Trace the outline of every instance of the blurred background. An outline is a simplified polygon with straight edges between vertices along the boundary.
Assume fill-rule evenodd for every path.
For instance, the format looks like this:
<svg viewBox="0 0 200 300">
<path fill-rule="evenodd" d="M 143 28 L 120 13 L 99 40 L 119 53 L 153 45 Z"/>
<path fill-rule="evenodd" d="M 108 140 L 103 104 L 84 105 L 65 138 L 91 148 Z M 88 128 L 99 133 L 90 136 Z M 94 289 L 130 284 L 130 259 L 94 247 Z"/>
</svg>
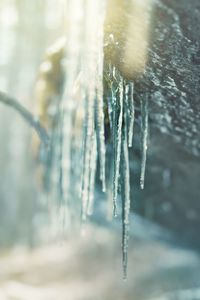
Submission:
<svg viewBox="0 0 200 300">
<path fill-rule="evenodd" d="M 61 36 L 64 28 L 63 18 L 62 1 L 42 1 L 31 2 L 27 1 L 1 1 L 1 29 L 0 33 L 1 45 L 0 57 L 1 62 L 0 75 L 0 80 L 1 90 L 18 99 L 27 108 L 34 113 L 36 105 L 35 87 L 39 71 L 39 66 L 44 58 L 47 47 L 54 43 L 57 38 Z M 1 198 L 0 196 L 1 207 L 0 214 L 1 230 L 0 239 L 2 246 L 8 246 L 18 241 L 32 243 L 35 227 L 41 211 L 40 202 L 36 186 L 36 176 L 34 166 L 33 152 L 31 142 L 33 135 L 33 131 L 16 112 L 1 105 L 1 149 L 0 154 L 1 172 Z"/>
<path fill-rule="evenodd" d="M 121 247 L 121 230 L 120 219 L 110 222 L 106 219 L 104 210 L 99 204 L 99 210 L 88 224 L 78 232 L 64 230 L 57 213 L 52 217 L 52 206 L 42 189 L 38 176 L 38 163 L 34 156 L 33 145 L 33 131 L 16 112 L 0 103 L 0 267 L 0 300 L 9 299 L 24 300 L 39 299 L 43 300 L 64 299 L 68 300 L 127 299 L 135 300 L 156 299 L 200 299 L 200 265 L 199 250 L 200 242 L 199 233 L 200 193 L 199 189 L 200 167 L 200 110 L 199 106 L 200 38 L 200 6 L 197 0 L 176 2 L 172 0 L 152 1 L 154 6 L 148 43 L 148 59 L 145 74 L 135 79 L 136 118 L 135 147 L 130 155 L 131 183 L 131 232 L 129 252 L 128 277 L 124 282 L 122 278 Z M 0 90 L 14 97 L 31 112 L 35 113 L 36 102 L 35 89 L 41 63 L 45 58 L 47 48 L 53 45 L 65 32 L 64 1 L 48 0 L 0 0 Z M 150 136 L 145 191 L 140 191 L 139 186 L 140 160 L 139 99 L 148 94 L 150 115 Z M 115 29 L 119 31 L 116 44 L 110 38 L 111 48 L 105 51 L 116 51 L 115 59 L 122 54 L 120 48 L 127 44 L 123 32 L 124 20 L 131 20 L 127 7 L 121 7 L 121 2 L 117 1 L 115 6 L 119 8 L 121 18 L 117 22 Z M 97 187 L 96 198 L 102 204 L 104 196 Z"/>
</svg>

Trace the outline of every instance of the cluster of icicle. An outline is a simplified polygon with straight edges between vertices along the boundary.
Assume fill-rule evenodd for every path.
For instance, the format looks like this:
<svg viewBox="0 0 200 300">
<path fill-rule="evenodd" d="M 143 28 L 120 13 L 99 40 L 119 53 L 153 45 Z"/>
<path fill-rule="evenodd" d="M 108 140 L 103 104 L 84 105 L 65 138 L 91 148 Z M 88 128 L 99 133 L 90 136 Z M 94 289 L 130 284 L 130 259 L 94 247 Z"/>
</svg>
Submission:
<svg viewBox="0 0 200 300">
<path fill-rule="evenodd" d="M 127 262 L 129 231 L 130 198 L 130 183 L 129 152 L 129 148 L 132 148 L 135 116 L 134 89 L 134 83 L 126 81 L 115 67 L 109 67 L 109 71 L 107 73 L 107 78 L 110 84 L 110 94 L 107 98 L 108 113 L 112 139 L 112 153 L 113 159 L 112 182 L 113 215 L 117 216 L 119 211 L 118 204 L 118 192 L 120 187 L 122 203 L 121 207 L 122 217 L 122 242 L 123 268 L 124 276 L 126 279 L 127 269 Z M 141 167 L 140 186 L 142 190 L 144 186 L 147 150 L 148 128 L 148 103 L 145 97 L 141 102 L 141 126 L 142 158 Z"/>
<path fill-rule="evenodd" d="M 54 155 L 53 180 L 54 186 L 59 186 L 59 197 L 65 206 L 72 210 L 72 215 L 80 211 L 82 221 L 86 220 L 88 215 L 93 214 L 94 201 L 95 181 L 98 164 L 103 191 L 106 192 L 106 163 L 105 126 L 105 105 L 107 106 L 113 145 L 113 182 L 112 186 L 113 210 L 114 217 L 118 212 L 117 202 L 119 186 L 121 190 L 123 231 L 122 240 L 123 263 L 124 277 L 126 277 L 127 269 L 127 259 L 129 232 L 130 190 L 129 165 L 129 147 L 132 147 L 134 120 L 134 83 L 126 82 L 114 67 L 110 67 L 109 75 L 111 84 L 110 89 L 111 96 L 105 101 L 103 87 L 104 77 L 104 37 L 103 26 L 105 14 L 106 0 L 68 0 L 67 14 L 68 13 L 66 56 L 66 81 L 63 96 L 58 109 L 58 125 L 53 137 Z M 143 135 L 142 139 L 143 147 L 141 174 L 141 188 L 144 188 L 148 125 L 147 102 L 142 101 L 142 129 Z"/>
</svg>

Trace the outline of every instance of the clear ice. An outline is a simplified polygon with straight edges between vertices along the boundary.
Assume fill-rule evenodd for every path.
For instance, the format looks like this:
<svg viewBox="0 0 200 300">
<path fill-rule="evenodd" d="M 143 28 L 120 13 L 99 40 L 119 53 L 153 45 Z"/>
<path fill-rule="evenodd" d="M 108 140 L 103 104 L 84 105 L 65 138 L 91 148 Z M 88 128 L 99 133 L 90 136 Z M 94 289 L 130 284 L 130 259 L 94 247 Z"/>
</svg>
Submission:
<svg viewBox="0 0 200 300">
<path fill-rule="evenodd" d="M 141 130 L 142 148 L 142 157 L 141 166 L 140 185 L 141 189 L 144 189 L 145 178 L 146 162 L 147 157 L 148 139 L 148 100 L 146 94 L 143 99 L 141 101 Z"/>
<path fill-rule="evenodd" d="M 111 189 L 112 193 L 113 215 L 117 216 L 121 206 L 122 218 L 122 250 L 124 279 L 127 275 L 127 266 L 129 231 L 130 197 L 129 151 L 133 144 L 135 116 L 134 83 L 130 81 L 125 80 L 118 70 L 112 65 L 104 66 L 104 21 L 106 9 L 106 0 L 67 0 L 67 25 L 66 52 L 64 64 L 66 71 L 64 89 L 62 98 L 58 105 L 57 126 L 52 136 L 52 183 L 59 192 L 55 192 L 55 197 L 60 199 L 65 209 L 71 210 L 73 215 L 84 221 L 93 213 L 94 207 L 96 179 L 98 175 L 102 185 L 102 192 L 110 191 L 108 186 L 106 190 L 106 171 L 111 173 L 107 176 L 112 177 Z M 148 102 L 145 96 L 141 103 L 142 156 L 140 186 L 144 188 L 148 132 Z M 106 162 L 106 151 L 105 130 L 106 118 L 108 118 L 112 147 L 111 151 L 112 163 L 109 171 L 109 162 Z M 121 205 L 118 205 L 118 194 L 121 194 Z M 106 90 L 104 93 L 105 81 L 107 81 Z"/>
</svg>

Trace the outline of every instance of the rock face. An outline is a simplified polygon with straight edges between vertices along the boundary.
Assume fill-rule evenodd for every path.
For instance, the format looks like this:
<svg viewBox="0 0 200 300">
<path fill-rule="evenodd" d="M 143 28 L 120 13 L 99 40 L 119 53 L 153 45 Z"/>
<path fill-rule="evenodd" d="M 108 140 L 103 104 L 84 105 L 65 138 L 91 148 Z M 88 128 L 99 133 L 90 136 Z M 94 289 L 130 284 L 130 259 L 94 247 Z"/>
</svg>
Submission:
<svg viewBox="0 0 200 300">
<path fill-rule="evenodd" d="M 152 119 L 156 123 L 163 133 L 170 133 L 191 153 L 198 155 L 200 150 L 200 127 L 199 94 L 200 90 L 199 79 L 200 66 L 199 49 L 200 32 L 197 26 L 200 13 L 200 7 L 198 1 L 191 1 L 189 4 L 182 1 L 178 4 L 174 1 L 165 1 L 155 3 L 154 24 L 152 39 L 152 46 L 150 52 L 149 66 L 144 81 L 140 81 L 141 89 L 145 84 L 145 89 L 150 93 L 152 113 Z"/>
<path fill-rule="evenodd" d="M 150 132 L 151 130 L 149 157 L 147 168 L 146 188 L 144 194 L 138 193 L 137 207 L 140 212 L 182 233 L 185 237 L 189 237 L 192 243 L 198 243 L 198 233 L 200 206 L 199 202 L 200 194 L 199 188 L 200 166 L 199 160 L 200 156 L 200 77 L 200 27 L 199 23 L 200 11 L 200 4 L 198 0 L 184 1 L 163 0 L 154 2 L 154 12 L 149 62 L 145 75 L 136 81 L 136 100 L 140 99 L 146 92 L 149 98 L 150 120 Z"/>
</svg>

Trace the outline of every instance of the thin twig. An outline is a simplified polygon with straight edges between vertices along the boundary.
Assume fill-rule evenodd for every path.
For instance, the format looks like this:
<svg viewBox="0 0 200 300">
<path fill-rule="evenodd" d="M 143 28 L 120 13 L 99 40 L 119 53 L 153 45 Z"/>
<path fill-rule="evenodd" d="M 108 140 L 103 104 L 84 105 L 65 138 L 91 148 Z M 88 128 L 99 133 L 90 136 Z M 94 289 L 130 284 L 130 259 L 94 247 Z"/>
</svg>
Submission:
<svg viewBox="0 0 200 300">
<path fill-rule="evenodd" d="M 19 101 L 9 96 L 3 92 L 0 91 L 0 102 L 4 103 L 5 105 L 9 106 L 18 112 L 29 125 L 34 128 L 38 135 L 42 143 L 44 143 L 45 146 L 49 146 L 49 138 L 48 134 L 45 129 L 36 118 L 36 117 L 29 112 L 26 108 L 19 103 Z"/>
</svg>

